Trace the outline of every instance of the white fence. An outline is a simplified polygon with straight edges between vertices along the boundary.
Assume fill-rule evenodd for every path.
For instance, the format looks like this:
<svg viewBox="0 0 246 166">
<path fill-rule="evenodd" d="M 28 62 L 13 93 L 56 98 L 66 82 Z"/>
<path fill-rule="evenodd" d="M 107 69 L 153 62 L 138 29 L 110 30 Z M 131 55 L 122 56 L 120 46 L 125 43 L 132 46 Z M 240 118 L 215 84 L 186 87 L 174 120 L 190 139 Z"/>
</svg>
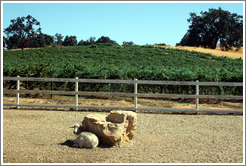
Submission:
<svg viewBox="0 0 246 166">
<path fill-rule="evenodd" d="M 79 79 L 78 77 L 74 78 L 42 78 L 26 77 L 22 77 L 16 76 L 18 77 L 3 77 L 3 81 L 17 81 L 17 90 L 3 90 L 4 94 L 17 94 L 16 104 L 4 104 L 4 106 L 29 107 L 45 107 L 64 108 L 87 109 L 91 109 L 122 110 L 131 110 L 135 111 L 139 110 L 148 111 L 157 111 L 180 112 L 199 112 L 218 113 L 239 114 L 243 114 L 243 111 L 226 111 L 204 110 L 199 110 L 199 98 L 214 99 L 234 99 L 243 100 L 243 96 L 223 95 L 199 95 L 199 86 L 243 86 L 243 83 L 233 82 L 203 82 L 195 81 L 197 82 L 177 81 L 164 81 L 142 80 L 114 80 L 104 79 L 106 80 L 98 79 Z M 192 98 L 196 99 L 196 110 L 166 109 L 144 108 L 138 108 L 138 97 L 147 97 L 170 98 Z M 112 107 L 98 107 L 78 106 L 78 95 L 89 96 L 117 96 L 134 97 L 134 108 Z M 43 94 L 66 95 L 75 95 L 75 106 L 68 106 L 46 105 L 26 105 L 20 104 L 19 99 L 19 95 L 24 93 L 35 94 Z M 196 94 L 192 95 L 174 94 L 162 94 L 142 93 L 138 93 L 138 84 L 166 85 L 189 85 L 196 86 Z M 60 82 L 75 82 L 75 91 L 52 91 L 30 90 L 20 90 L 20 81 L 37 81 Z M 105 92 L 98 92 L 78 91 L 78 82 L 83 83 L 96 83 L 133 84 L 134 86 L 134 93 L 127 93 Z"/>
</svg>

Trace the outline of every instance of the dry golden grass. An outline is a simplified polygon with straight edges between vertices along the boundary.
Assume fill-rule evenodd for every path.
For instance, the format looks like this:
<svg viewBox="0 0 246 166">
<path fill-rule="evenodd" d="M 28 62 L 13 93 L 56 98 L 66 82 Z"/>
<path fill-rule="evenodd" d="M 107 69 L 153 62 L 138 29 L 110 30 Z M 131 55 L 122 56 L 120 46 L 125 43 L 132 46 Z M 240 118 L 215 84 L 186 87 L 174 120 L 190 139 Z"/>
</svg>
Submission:
<svg viewBox="0 0 246 166">
<path fill-rule="evenodd" d="M 209 49 L 198 47 L 182 46 L 161 46 L 161 47 L 177 49 L 182 49 L 192 51 L 196 51 L 206 53 L 210 53 L 216 56 L 225 56 L 231 58 L 242 58 L 243 60 L 243 49 L 242 47 L 239 51 L 235 51 L 235 49 L 228 51 L 224 51 L 220 50 L 220 48 L 218 45 L 216 49 Z"/>
</svg>

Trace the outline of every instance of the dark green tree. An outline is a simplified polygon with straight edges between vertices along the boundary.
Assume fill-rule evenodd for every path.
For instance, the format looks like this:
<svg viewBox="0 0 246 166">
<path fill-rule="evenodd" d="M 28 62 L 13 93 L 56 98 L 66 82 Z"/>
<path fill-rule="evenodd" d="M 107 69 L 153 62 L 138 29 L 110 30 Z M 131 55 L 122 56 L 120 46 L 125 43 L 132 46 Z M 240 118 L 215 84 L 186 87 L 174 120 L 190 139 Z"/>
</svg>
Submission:
<svg viewBox="0 0 246 166">
<path fill-rule="evenodd" d="M 179 44 L 179 45 L 194 46 L 201 46 L 207 48 L 215 49 L 218 43 L 220 42 L 221 46 L 227 50 L 233 47 L 240 48 L 242 45 L 243 21 L 242 17 L 234 13 L 232 15 L 230 12 L 220 9 L 210 9 L 204 12 L 200 12 L 201 16 L 199 16 L 194 13 L 190 13 L 190 17 L 187 21 L 192 24 L 189 27 L 188 32 L 184 36 Z"/>
<path fill-rule="evenodd" d="M 62 45 L 63 41 L 63 37 L 64 38 L 61 34 L 57 33 L 56 33 L 54 37 L 54 41 L 56 45 Z"/>
<path fill-rule="evenodd" d="M 89 42 L 82 40 L 80 40 L 77 45 L 79 46 L 88 45 L 89 45 Z"/>
<path fill-rule="evenodd" d="M 35 37 L 30 37 L 27 42 L 28 47 L 33 48 L 40 47 L 44 47 L 53 45 L 54 41 L 54 37 L 46 34 L 41 33 Z"/>
<path fill-rule="evenodd" d="M 109 37 L 102 36 L 95 42 L 98 43 L 108 43 L 116 45 L 118 45 L 116 41 L 111 40 Z"/>
<path fill-rule="evenodd" d="M 220 39 L 220 45 L 221 49 L 228 51 L 230 49 L 232 49 L 232 47 L 236 47 L 238 51 L 243 45 L 243 25 L 242 16 L 237 16 L 236 14 L 232 14 L 230 18 L 231 19 L 228 25 L 228 29 L 229 29 L 227 33 L 224 37 Z"/>
<path fill-rule="evenodd" d="M 78 46 L 89 45 L 95 44 L 95 42 L 96 38 L 94 37 L 90 37 L 89 39 L 85 41 L 83 40 L 79 41 Z"/>
<path fill-rule="evenodd" d="M 8 28 L 4 29 L 4 33 L 6 34 L 8 42 L 7 43 L 7 48 L 11 49 L 12 48 L 20 48 L 22 49 L 30 46 L 29 44 L 31 43 L 30 40 L 31 39 L 35 38 L 41 33 L 40 22 L 39 22 L 34 18 L 31 16 L 29 15 L 25 17 L 18 17 L 17 19 L 13 19 L 11 20 L 11 24 Z"/>
<path fill-rule="evenodd" d="M 6 48 L 7 44 L 7 38 L 3 36 L 3 48 Z"/>
<path fill-rule="evenodd" d="M 76 46 L 77 44 L 77 37 L 75 36 L 66 36 L 62 44 L 62 45 L 67 46 Z"/>
<path fill-rule="evenodd" d="M 50 35 L 46 34 L 43 34 L 44 42 L 45 47 L 46 46 L 50 46 L 54 44 L 54 37 Z"/>
<path fill-rule="evenodd" d="M 96 38 L 94 37 L 90 37 L 87 41 L 91 44 L 95 44 L 96 40 Z"/>
<path fill-rule="evenodd" d="M 121 45 L 126 46 L 131 46 L 135 44 L 131 41 L 129 42 L 123 41 L 123 44 Z"/>
</svg>

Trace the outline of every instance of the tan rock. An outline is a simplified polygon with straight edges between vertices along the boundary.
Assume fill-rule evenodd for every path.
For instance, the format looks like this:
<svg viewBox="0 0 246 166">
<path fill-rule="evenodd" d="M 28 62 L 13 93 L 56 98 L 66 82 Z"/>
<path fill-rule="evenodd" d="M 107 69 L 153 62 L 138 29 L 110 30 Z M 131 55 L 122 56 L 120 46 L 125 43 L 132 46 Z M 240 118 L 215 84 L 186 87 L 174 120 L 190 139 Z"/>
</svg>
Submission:
<svg viewBox="0 0 246 166">
<path fill-rule="evenodd" d="M 127 111 L 111 111 L 109 115 L 105 117 L 105 116 L 98 114 L 90 114 L 86 116 L 85 117 L 82 123 L 82 130 L 91 132 L 97 135 L 99 139 L 100 144 L 103 145 L 113 146 L 118 145 L 118 146 L 123 144 L 132 140 L 135 133 L 137 122 L 137 115 L 135 112 Z"/>
</svg>

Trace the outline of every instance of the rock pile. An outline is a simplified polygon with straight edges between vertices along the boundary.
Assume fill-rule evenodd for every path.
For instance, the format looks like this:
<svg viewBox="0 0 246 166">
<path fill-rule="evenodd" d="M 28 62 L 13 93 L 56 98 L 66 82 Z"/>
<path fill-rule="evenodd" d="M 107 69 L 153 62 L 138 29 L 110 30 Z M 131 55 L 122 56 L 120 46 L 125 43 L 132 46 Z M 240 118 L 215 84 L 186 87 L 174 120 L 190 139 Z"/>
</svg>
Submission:
<svg viewBox="0 0 246 166">
<path fill-rule="evenodd" d="M 137 115 L 135 112 L 129 111 L 111 111 L 109 115 L 107 116 L 106 117 L 100 114 L 90 114 L 84 117 L 84 119 L 82 122 L 81 130 L 93 133 L 98 137 L 100 146 L 101 145 L 110 146 L 119 146 L 132 140 L 136 130 L 137 122 Z"/>
</svg>

